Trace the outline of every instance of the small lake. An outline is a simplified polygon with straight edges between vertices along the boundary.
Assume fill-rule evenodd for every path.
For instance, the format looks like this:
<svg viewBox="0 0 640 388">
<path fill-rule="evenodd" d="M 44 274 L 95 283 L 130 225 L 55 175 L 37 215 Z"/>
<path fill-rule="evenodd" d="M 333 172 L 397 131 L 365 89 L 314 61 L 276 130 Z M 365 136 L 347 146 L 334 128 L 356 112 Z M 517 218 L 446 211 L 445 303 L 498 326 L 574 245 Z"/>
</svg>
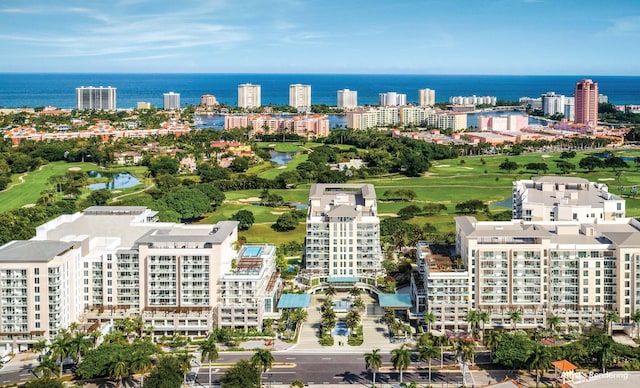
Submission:
<svg viewBox="0 0 640 388">
<path fill-rule="evenodd" d="M 509 197 L 501 201 L 492 203 L 488 206 L 493 207 L 499 207 L 512 208 L 513 204 L 513 200 L 512 197 Z"/>
<path fill-rule="evenodd" d="M 88 174 L 89 178 L 107 178 L 111 180 L 108 182 L 96 183 L 88 185 L 88 188 L 92 190 L 109 189 L 122 189 L 132 187 L 143 183 L 129 173 L 116 173 L 116 174 L 101 172 L 94 171 L 90 171 Z"/>
<path fill-rule="evenodd" d="M 297 153 L 288 152 L 284 152 L 270 151 L 271 159 L 269 159 L 279 165 L 285 165 L 295 157 Z"/>
</svg>

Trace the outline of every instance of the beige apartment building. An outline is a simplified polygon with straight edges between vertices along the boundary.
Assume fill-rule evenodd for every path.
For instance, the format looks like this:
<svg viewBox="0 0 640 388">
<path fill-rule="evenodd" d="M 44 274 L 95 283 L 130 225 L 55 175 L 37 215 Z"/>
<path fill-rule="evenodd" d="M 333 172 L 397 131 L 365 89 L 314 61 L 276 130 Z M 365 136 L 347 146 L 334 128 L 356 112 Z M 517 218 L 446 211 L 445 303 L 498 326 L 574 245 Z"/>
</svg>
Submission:
<svg viewBox="0 0 640 388">
<path fill-rule="evenodd" d="M 2 294 L 0 301 L 0 350 L 27 346 L 42 338 L 50 338 L 73 322 L 107 326 L 120 318 L 142 316 L 145 325 L 153 327 L 156 335 L 170 335 L 177 332 L 192 336 L 202 336 L 226 319 L 227 310 L 218 310 L 218 305 L 241 284 L 234 282 L 226 285 L 221 279 L 238 273 L 232 262 L 242 262 L 247 248 L 237 251 L 237 221 L 222 221 L 212 225 L 191 225 L 157 222 L 155 212 L 145 207 L 94 206 L 75 214 L 61 216 L 38 227 L 34 238 L 27 241 L 14 241 L 0 247 L 0 279 Z M 257 246 L 262 251 L 270 253 L 261 265 L 261 271 L 253 276 L 253 292 L 265 300 L 279 297 L 280 281 L 270 258 L 276 248 Z M 262 322 L 262 313 L 275 314 L 272 301 L 270 307 L 246 311 L 245 320 Z M 246 322 L 234 322 L 234 327 L 247 328 Z"/>
<path fill-rule="evenodd" d="M 512 218 L 528 221 L 567 221 L 574 220 L 582 222 L 592 222 L 596 220 L 612 220 L 625 217 L 625 201 L 621 197 L 608 192 L 608 186 L 603 183 L 590 182 L 586 179 L 573 177 L 557 176 L 542 176 L 527 180 L 514 181 L 513 194 Z"/>
<path fill-rule="evenodd" d="M 427 311 L 436 316 L 435 329 L 467 330 L 465 315 L 471 310 L 490 312 L 490 321 L 485 324 L 485 328 L 509 328 L 515 326 L 525 328 L 548 327 L 547 320 L 550 315 L 560 316 L 563 328 L 579 329 L 584 325 L 602 323 L 606 312 L 617 311 L 621 319 L 619 328 L 630 327 L 630 315 L 640 308 L 640 222 L 632 218 L 614 217 L 607 219 L 589 216 L 583 220 L 544 220 L 478 221 L 473 217 L 456 217 L 456 240 L 455 251 L 445 256 L 435 254 L 427 243 L 418 244 L 417 267 L 411 280 L 411 294 L 414 304 L 412 315 L 419 320 Z M 522 315 L 522 322 L 511 322 L 510 313 L 517 310 Z"/>
</svg>

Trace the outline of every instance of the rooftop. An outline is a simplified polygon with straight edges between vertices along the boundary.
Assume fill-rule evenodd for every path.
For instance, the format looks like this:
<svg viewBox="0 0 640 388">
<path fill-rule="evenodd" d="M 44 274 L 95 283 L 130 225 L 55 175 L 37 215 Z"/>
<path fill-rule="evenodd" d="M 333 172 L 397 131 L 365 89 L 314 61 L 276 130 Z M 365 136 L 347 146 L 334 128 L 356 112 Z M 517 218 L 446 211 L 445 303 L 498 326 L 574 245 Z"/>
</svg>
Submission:
<svg viewBox="0 0 640 388">
<path fill-rule="evenodd" d="M 0 262 L 48 262 L 57 256 L 61 255 L 73 247 L 73 244 L 68 242 L 44 240 L 39 241 L 29 240 L 16 240 L 6 244 L 0 248 Z"/>
</svg>

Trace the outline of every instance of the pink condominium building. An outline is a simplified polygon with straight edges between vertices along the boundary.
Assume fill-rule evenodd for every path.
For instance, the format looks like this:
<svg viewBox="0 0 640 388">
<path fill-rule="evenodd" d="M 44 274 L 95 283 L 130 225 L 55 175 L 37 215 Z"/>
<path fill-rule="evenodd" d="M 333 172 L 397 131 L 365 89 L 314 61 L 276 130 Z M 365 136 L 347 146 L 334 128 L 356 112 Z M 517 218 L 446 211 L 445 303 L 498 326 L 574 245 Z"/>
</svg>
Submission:
<svg viewBox="0 0 640 388">
<path fill-rule="evenodd" d="M 576 83 L 575 92 L 575 123 L 585 124 L 592 128 L 597 126 L 598 114 L 598 83 L 594 82 L 590 79 L 585 79 Z"/>
</svg>

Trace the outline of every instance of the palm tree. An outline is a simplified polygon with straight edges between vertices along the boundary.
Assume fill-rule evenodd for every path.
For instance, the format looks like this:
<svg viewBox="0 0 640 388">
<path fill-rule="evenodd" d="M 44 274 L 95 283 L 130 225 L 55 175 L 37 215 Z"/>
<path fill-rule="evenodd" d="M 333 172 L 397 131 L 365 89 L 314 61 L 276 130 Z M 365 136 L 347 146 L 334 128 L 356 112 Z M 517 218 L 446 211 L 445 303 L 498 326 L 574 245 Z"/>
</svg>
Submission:
<svg viewBox="0 0 640 388">
<path fill-rule="evenodd" d="M 529 371 L 535 371 L 536 375 L 536 388 L 538 388 L 540 380 L 540 375 L 546 371 L 551 362 L 551 355 L 548 348 L 539 342 L 535 342 L 528 359 L 527 358 L 527 363 L 529 367 Z"/>
<path fill-rule="evenodd" d="M 479 311 L 477 315 L 478 319 L 478 323 L 481 324 L 480 337 L 481 341 L 484 335 L 484 330 L 485 324 L 489 322 L 491 317 L 490 313 L 487 311 Z"/>
<path fill-rule="evenodd" d="M 476 310 L 469 310 L 466 315 L 465 319 L 467 323 L 467 333 L 469 333 L 473 336 L 475 333 L 475 328 L 477 327 L 478 319 L 478 314 Z"/>
<path fill-rule="evenodd" d="M 359 297 L 356 297 L 352 303 L 352 307 L 353 307 L 361 311 L 365 309 L 365 304 L 362 298 L 358 296 Z"/>
<path fill-rule="evenodd" d="M 517 323 L 522 321 L 522 314 L 520 310 L 516 309 L 509 312 L 509 317 L 512 325 L 512 329 L 515 330 L 517 326 Z"/>
<path fill-rule="evenodd" d="M 432 359 L 437 357 L 439 354 L 439 350 L 434 346 L 430 344 L 425 344 L 427 345 L 422 345 L 418 347 L 418 357 L 419 361 L 427 361 L 429 368 L 429 386 L 431 386 L 432 378 L 431 367 Z"/>
<path fill-rule="evenodd" d="M 548 324 L 550 329 L 555 333 L 560 325 L 561 323 L 561 318 L 553 314 L 549 314 L 547 321 Z"/>
<path fill-rule="evenodd" d="M 359 297 L 361 293 L 361 289 L 355 286 L 349 290 L 349 295 L 355 298 Z"/>
<path fill-rule="evenodd" d="M 620 318 L 617 312 L 615 311 L 605 312 L 605 329 L 607 333 L 607 334 L 611 335 L 613 327 L 613 323 L 615 322 L 617 323 L 618 322 Z"/>
<path fill-rule="evenodd" d="M 350 309 L 347 314 L 346 317 L 346 324 L 348 328 L 349 328 L 352 335 L 354 333 L 360 322 L 361 317 L 358 311 L 354 309 Z"/>
<path fill-rule="evenodd" d="M 59 376 L 59 369 L 54 359 L 48 356 L 43 356 L 40 360 L 39 365 L 33 369 L 33 373 L 37 376 L 41 371 L 42 373 L 40 377 L 49 377 L 53 375 Z"/>
<path fill-rule="evenodd" d="M 187 373 L 191 370 L 191 361 L 193 357 L 187 350 L 182 351 L 176 354 L 178 363 L 182 372 L 183 372 L 183 384 L 186 385 L 186 377 Z"/>
<path fill-rule="evenodd" d="M 213 334 L 210 334 L 204 342 L 202 342 L 199 348 L 201 352 L 201 363 L 206 359 L 209 364 L 208 370 L 209 374 L 209 386 L 211 386 L 211 375 L 212 369 L 211 362 L 217 360 L 219 355 L 218 354 L 218 350 L 216 346 L 215 338 Z"/>
<path fill-rule="evenodd" d="M 69 356 L 73 358 L 75 362 L 79 364 L 83 355 L 93 347 L 93 341 L 90 337 L 85 334 L 81 332 L 75 332 L 75 334 L 70 341 Z"/>
<path fill-rule="evenodd" d="M 144 387 L 144 375 L 151 370 L 152 364 L 151 357 L 147 354 L 140 352 L 135 352 L 134 350 L 133 357 L 131 361 L 131 371 L 141 375 L 140 387 Z"/>
<path fill-rule="evenodd" d="M 468 362 L 472 362 L 475 356 L 475 343 L 471 340 L 463 340 L 461 339 L 456 341 L 455 345 L 456 359 L 460 359 L 462 363 Z"/>
<path fill-rule="evenodd" d="M 338 293 L 333 285 L 329 285 L 324 291 L 325 296 L 326 296 L 329 298 L 335 297 L 334 296 Z"/>
<path fill-rule="evenodd" d="M 443 336 L 436 336 L 434 339 L 434 343 L 436 346 L 440 346 L 441 358 L 441 364 L 440 368 L 442 369 L 443 367 L 444 353 L 444 347 L 450 345 L 450 341 L 448 337 L 445 335 L 441 335 Z"/>
<path fill-rule="evenodd" d="M 32 345 L 32 351 L 33 351 L 40 354 L 41 355 L 47 347 L 46 340 L 40 340 L 38 341 Z"/>
<path fill-rule="evenodd" d="M 268 371 L 272 366 L 275 360 L 270 350 L 266 349 L 257 349 L 253 355 L 250 360 L 251 364 L 260 372 L 260 381 L 259 386 L 262 386 L 262 373 Z"/>
<path fill-rule="evenodd" d="M 94 349 L 96 348 L 98 340 L 101 336 L 102 334 L 100 330 L 98 329 L 96 329 L 89 334 L 89 336 L 92 340 Z"/>
<path fill-rule="evenodd" d="M 51 344 L 50 347 L 51 354 L 53 358 L 60 361 L 60 375 L 62 375 L 63 369 L 64 361 L 69 355 L 71 347 L 71 338 L 69 334 L 66 330 L 61 330 L 58 335 Z"/>
<path fill-rule="evenodd" d="M 401 384 L 403 381 L 403 371 L 408 368 L 411 363 L 411 350 L 407 348 L 404 343 L 400 348 L 393 349 L 391 352 L 391 356 L 390 360 L 393 365 L 394 369 L 399 370 L 400 374 L 400 378 L 399 380 Z"/>
<path fill-rule="evenodd" d="M 110 376 L 118 380 L 118 387 L 121 387 L 123 378 L 128 376 L 130 372 L 128 363 L 124 360 L 121 359 L 116 362 L 112 364 L 109 372 Z"/>
<path fill-rule="evenodd" d="M 634 323 L 634 325 L 636 329 L 636 338 L 639 338 L 640 336 L 640 310 L 636 310 L 631 314 L 630 318 Z"/>
<path fill-rule="evenodd" d="M 376 377 L 376 373 L 382 366 L 382 355 L 379 353 L 381 349 L 375 349 L 371 352 L 364 354 L 365 366 L 366 369 L 371 369 L 373 372 L 373 378 L 372 383 L 375 388 Z"/>
<path fill-rule="evenodd" d="M 490 360 L 491 360 L 493 352 L 500 341 L 502 334 L 496 330 L 492 330 L 487 333 L 484 338 L 484 343 L 486 347 L 490 350 Z"/>
<path fill-rule="evenodd" d="M 434 322 L 435 323 L 436 318 L 434 313 L 430 312 L 426 312 L 425 314 L 424 312 L 423 319 L 424 321 L 427 325 L 427 332 L 430 333 L 431 331 L 431 326 Z"/>
</svg>

